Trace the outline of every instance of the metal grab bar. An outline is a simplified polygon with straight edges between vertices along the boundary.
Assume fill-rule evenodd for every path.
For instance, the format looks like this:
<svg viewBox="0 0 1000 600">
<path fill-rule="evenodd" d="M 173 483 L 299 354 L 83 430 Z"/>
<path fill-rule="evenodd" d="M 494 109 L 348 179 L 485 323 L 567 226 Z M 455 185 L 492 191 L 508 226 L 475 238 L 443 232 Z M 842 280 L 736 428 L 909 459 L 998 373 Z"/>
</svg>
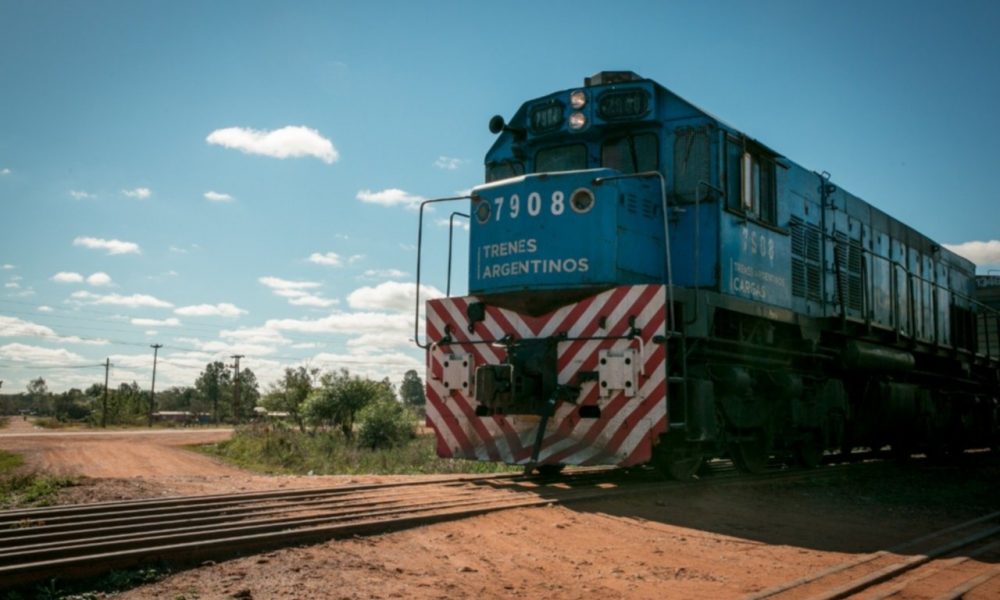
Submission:
<svg viewBox="0 0 1000 600">
<path fill-rule="evenodd" d="M 469 219 L 470 215 L 456 211 L 451 213 L 449 220 L 449 232 L 448 255 L 447 274 L 446 297 L 450 297 L 452 265 L 452 256 L 454 225 L 454 220 L 456 216 Z"/>
<path fill-rule="evenodd" d="M 420 293 L 421 271 L 423 220 L 424 209 L 426 205 L 434 203 L 463 200 L 472 200 L 472 195 L 449 197 L 425 200 L 420 204 L 419 211 L 417 250 L 416 283 L 415 298 L 415 311 L 414 334 L 413 341 L 420 348 L 425 350 L 431 345 L 427 343 L 421 343 L 419 336 L 420 312 Z M 450 279 L 450 249 L 449 251 L 449 281 Z"/>
</svg>

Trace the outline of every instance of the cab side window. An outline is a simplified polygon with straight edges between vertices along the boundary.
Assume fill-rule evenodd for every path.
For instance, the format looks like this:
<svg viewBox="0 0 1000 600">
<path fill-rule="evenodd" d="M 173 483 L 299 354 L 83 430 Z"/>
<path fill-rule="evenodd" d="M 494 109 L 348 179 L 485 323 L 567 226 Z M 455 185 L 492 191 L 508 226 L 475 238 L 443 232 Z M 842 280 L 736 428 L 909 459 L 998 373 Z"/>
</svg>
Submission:
<svg viewBox="0 0 1000 600">
<path fill-rule="evenodd" d="M 777 216 L 776 205 L 775 162 L 773 157 L 758 149 L 750 147 L 737 138 L 728 135 L 726 149 L 726 184 L 727 204 L 729 209 L 769 224 L 776 224 Z"/>
</svg>

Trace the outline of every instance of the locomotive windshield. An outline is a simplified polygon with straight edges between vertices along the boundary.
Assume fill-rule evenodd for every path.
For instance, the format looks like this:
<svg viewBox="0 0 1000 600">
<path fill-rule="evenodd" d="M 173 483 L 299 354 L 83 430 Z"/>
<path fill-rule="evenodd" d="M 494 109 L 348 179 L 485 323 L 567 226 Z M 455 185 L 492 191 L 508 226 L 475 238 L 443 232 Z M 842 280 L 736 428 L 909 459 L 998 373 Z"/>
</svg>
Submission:
<svg viewBox="0 0 1000 600">
<path fill-rule="evenodd" d="M 587 168 L 587 147 L 583 144 L 574 144 L 539 150 L 535 158 L 535 167 L 534 171 L 538 173 L 564 171 L 581 170 Z"/>
<path fill-rule="evenodd" d="M 500 162 L 492 162 L 487 165 L 486 174 L 486 181 L 487 183 L 504 179 L 525 174 L 523 163 L 511 160 L 505 160 Z"/>
<path fill-rule="evenodd" d="M 635 135 L 630 134 L 622 137 L 612 138 L 605 142 L 602 147 L 602 166 L 620 171 L 627 174 L 644 172 L 656 170 L 658 166 L 658 146 L 657 135 L 650 133 Z"/>
</svg>

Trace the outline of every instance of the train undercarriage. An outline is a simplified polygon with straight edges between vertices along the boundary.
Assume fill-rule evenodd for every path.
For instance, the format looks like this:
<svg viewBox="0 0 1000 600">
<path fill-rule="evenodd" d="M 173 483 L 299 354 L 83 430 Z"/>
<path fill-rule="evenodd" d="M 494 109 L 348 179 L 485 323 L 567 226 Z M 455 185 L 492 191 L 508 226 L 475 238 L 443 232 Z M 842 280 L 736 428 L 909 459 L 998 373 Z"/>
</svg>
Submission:
<svg viewBox="0 0 1000 600">
<path fill-rule="evenodd" d="M 677 290 L 670 312 L 666 285 L 620 286 L 573 302 L 545 315 L 533 316 L 474 297 L 437 299 L 428 302 L 429 367 L 428 422 L 438 433 L 438 453 L 443 456 L 506 462 L 552 474 L 566 464 L 627 466 L 650 463 L 676 479 L 691 478 L 707 458 L 729 457 L 740 471 L 760 473 L 776 460 L 815 467 L 827 452 L 889 448 L 901 458 L 918 452 L 936 456 L 997 445 L 1000 416 L 995 390 L 999 389 L 997 360 L 946 347 L 915 343 L 894 334 L 844 319 L 808 319 L 798 314 L 705 291 Z"/>
<path fill-rule="evenodd" d="M 679 332 L 670 339 L 668 349 L 671 384 L 668 393 L 669 427 L 654 450 L 654 462 L 674 477 L 687 478 L 695 473 L 704 457 L 729 456 L 740 470 L 761 473 L 772 459 L 790 459 L 809 468 L 817 465 L 826 451 L 850 452 L 854 448 L 880 449 L 889 446 L 899 458 L 918 453 L 939 456 L 971 448 L 996 446 L 1000 435 L 1000 411 L 995 391 L 999 389 L 997 360 L 946 347 L 916 343 L 870 325 L 839 318 L 816 319 L 714 294 L 681 290 L 675 308 Z"/>
</svg>

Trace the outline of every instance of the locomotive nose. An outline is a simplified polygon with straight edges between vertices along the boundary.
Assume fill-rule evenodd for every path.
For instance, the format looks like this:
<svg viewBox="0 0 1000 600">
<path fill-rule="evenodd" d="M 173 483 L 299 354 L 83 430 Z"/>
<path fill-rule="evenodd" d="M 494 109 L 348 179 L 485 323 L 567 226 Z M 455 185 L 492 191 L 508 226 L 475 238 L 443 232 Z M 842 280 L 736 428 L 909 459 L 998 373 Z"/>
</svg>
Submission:
<svg viewBox="0 0 1000 600">
<path fill-rule="evenodd" d="M 469 267 L 470 292 L 497 304 L 537 314 L 612 285 L 655 282 L 663 273 L 662 245 L 663 229 L 658 189 L 648 181 L 617 178 L 618 172 L 607 169 L 590 170 L 521 176 L 481 186 L 474 191 Z M 531 306 L 511 304 L 525 300 L 521 292 L 531 289 Z"/>
</svg>

